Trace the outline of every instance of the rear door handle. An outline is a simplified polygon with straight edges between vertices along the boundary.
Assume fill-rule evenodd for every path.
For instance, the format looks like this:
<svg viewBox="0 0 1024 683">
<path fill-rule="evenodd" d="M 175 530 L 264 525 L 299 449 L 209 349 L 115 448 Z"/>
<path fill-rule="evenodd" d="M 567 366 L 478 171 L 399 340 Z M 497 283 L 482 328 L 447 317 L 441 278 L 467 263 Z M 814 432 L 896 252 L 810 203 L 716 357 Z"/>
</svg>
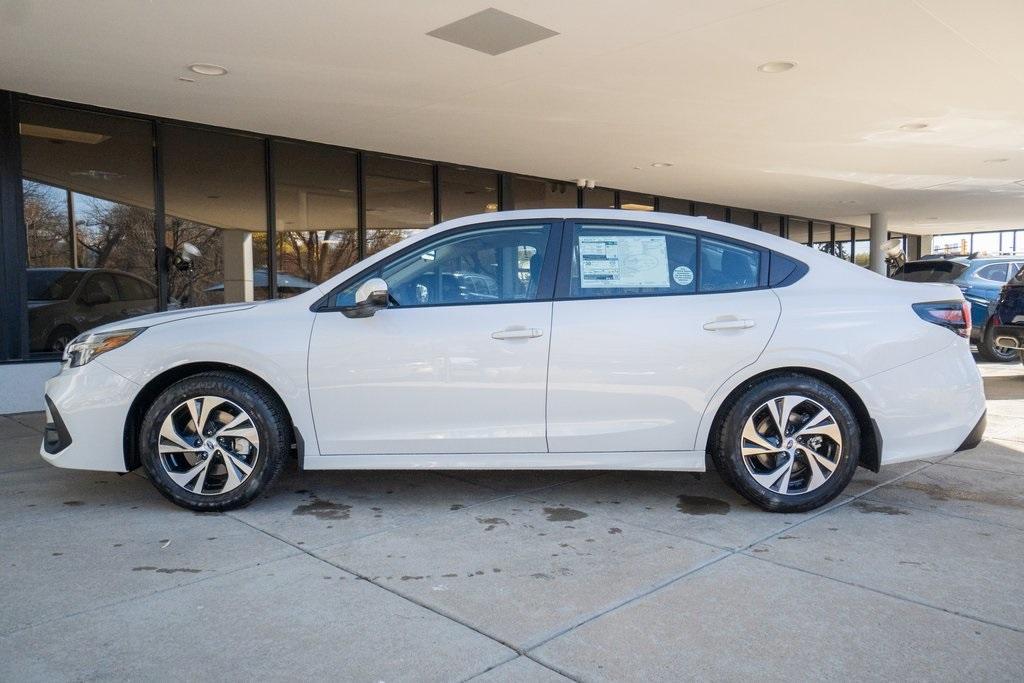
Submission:
<svg viewBox="0 0 1024 683">
<path fill-rule="evenodd" d="M 515 328 L 507 328 L 503 330 L 496 331 L 491 334 L 492 338 L 498 340 L 521 339 L 536 338 L 543 335 L 543 331 L 537 328 L 513 327 Z"/>
<path fill-rule="evenodd" d="M 707 322 L 703 325 L 703 329 L 709 331 L 731 330 L 740 329 L 746 329 L 754 327 L 756 321 L 749 319 L 731 319 L 727 320 L 716 320 Z"/>
</svg>

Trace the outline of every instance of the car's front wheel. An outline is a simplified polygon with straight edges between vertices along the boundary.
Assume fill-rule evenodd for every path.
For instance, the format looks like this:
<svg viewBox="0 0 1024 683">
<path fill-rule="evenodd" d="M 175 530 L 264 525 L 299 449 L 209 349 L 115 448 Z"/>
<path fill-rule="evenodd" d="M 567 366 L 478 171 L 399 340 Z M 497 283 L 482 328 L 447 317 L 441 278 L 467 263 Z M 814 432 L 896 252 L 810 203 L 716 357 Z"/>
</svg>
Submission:
<svg viewBox="0 0 1024 683">
<path fill-rule="evenodd" d="M 711 455 L 718 471 L 743 496 L 766 510 L 781 512 L 800 512 L 816 508 L 835 498 L 851 480 L 858 465 L 860 436 L 855 414 L 841 394 L 825 382 L 809 376 L 786 373 L 757 380 L 747 386 L 728 409 L 715 435 Z"/>
<path fill-rule="evenodd" d="M 140 431 L 139 446 L 142 464 L 156 488 L 174 503 L 196 511 L 221 511 L 240 507 L 250 502 L 276 478 L 288 456 L 291 442 L 289 422 L 284 408 L 275 395 L 260 384 L 243 375 L 227 372 L 208 372 L 186 378 L 165 389 L 155 400 L 145 414 Z"/>
</svg>

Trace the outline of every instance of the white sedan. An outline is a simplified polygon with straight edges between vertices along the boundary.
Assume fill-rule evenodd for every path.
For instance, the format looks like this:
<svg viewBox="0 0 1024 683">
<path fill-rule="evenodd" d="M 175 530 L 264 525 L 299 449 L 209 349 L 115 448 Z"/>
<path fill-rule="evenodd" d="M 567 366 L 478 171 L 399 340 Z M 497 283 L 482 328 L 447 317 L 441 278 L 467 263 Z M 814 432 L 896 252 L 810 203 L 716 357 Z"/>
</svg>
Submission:
<svg viewBox="0 0 1024 683">
<path fill-rule="evenodd" d="M 489 214 L 448 221 L 372 256 L 310 291 L 290 299 L 171 311 L 121 321 L 83 334 L 67 347 L 61 373 L 46 384 L 47 428 L 41 455 L 56 466 L 122 472 L 143 466 L 157 489 L 175 503 L 196 510 L 226 510 L 246 504 L 269 486 L 292 455 L 303 469 L 626 469 L 704 471 L 707 457 L 739 493 L 769 511 L 803 511 L 822 505 L 843 491 L 858 466 L 870 468 L 974 447 L 985 429 L 985 396 L 969 347 L 969 310 L 956 286 L 897 282 L 783 238 L 698 217 L 608 210 L 543 210 Z"/>
</svg>

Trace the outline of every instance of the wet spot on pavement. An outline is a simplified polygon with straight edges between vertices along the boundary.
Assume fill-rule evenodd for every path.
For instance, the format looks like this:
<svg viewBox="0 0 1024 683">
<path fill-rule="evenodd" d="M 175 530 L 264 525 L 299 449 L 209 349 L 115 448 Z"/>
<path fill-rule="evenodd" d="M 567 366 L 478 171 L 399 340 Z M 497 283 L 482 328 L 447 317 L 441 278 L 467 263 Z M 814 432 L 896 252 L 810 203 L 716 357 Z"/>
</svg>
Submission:
<svg viewBox="0 0 1024 683">
<path fill-rule="evenodd" d="M 76 500 L 72 500 L 68 501 L 64 501 L 63 504 L 67 506 L 79 506 L 84 505 L 84 501 Z"/>
<path fill-rule="evenodd" d="M 609 528 L 608 533 L 613 535 L 616 534 L 621 534 L 623 529 L 615 527 L 611 527 L 613 528 Z"/>
<path fill-rule="evenodd" d="M 896 484 L 897 487 L 921 492 L 933 500 L 940 501 L 959 501 L 985 503 L 1002 507 L 1024 508 L 1024 501 L 1017 496 L 991 491 L 974 491 L 962 488 L 916 481 L 901 481 Z"/>
<path fill-rule="evenodd" d="M 312 502 L 299 505 L 291 512 L 295 516 L 312 516 L 321 520 L 340 520 L 349 519 L 350 515 L 351 505 L 336 503 L 326 500 L 319 499 L 314 497 Z"/>
<path fill-rule="evenodd" d="M 485 518 L 477 517 L 477 522 L 486 526 L 484 531 L 491 531 L 500 525 L 509 526 L 508 521 L 502 518 L 496 517 Z"/>
<path fill-rule="evenodd" d="M 543 510 L 548 521 L 556 522 L 575 521 L 586 517 L 589 515 L 581 511 L 566 507 L 544 507 Z"/>
<path fill-rule="evenodd" d="M 160 568 L 153 566 L 140 566 L 132 568 L 132 571 L 153 571 L 156 573 L 168 574 L 181 573 L 200 573 L 202 570 L 191 568 Z"/>
<path fill-rule="evenodd" d="M 728 502 L 715 498 L 701 496 L 679 495 L 676 506 L 679 511 L 685 514 L 696 515 L 700 516 L 707 515 L 725 515 L 730 511 L 731 506 Z"/>
<path fill-rule="evenodd" d="M 449 509 L 452 511 L 455 511 L 464 508 L 465 506 L 461 504 L 452 504 Z"/>
<path fill-rule="evenodd" d="M 856 501 L 851 505 L 859 511 L 866 514 L 873 513 L 883 514 L 892 516 L 903 515 L 910 515 L 908 511 L 889 505 L 877 504 L 866 501 Z"/>
</svg>

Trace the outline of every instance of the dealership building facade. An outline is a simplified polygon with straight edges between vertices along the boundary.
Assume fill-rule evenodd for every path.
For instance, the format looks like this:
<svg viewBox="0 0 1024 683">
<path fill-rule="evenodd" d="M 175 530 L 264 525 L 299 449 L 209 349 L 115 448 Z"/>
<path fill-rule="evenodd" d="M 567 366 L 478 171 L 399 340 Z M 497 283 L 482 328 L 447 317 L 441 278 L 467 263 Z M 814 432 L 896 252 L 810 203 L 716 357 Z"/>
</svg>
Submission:
<svg viewBox="0 0 1024 683">
<path fill-rule="evenodd" d="M 39 406 L 40 379 L 55 372 L 61 346 L 90 326 L 151 311 L 290 296 L 320 283 L 364 257 L 442 220 L 503 210 L 582 207 L 668 212 L 707 217 L 785 237 L 868 267 L 871 235 L 866 227 L 703 202 L 697 197 L 649 195 L 626 188 L 581 187 L 572 179 L 550 179 L 283 138 L 54 101 L 11 92 L 1 92 L 0 147 L 3 151 L 2 193 L 3 295 L 0 334 L 0 384 L 6 387 L 0 406 L 10 412 Z M 904 238 L 908 253 L 918 255 L 921 237 L 890 233 Z"/>
<path fill-rule="evenodd" d="M 414 232 L 452 218 L 514 209 L 609 208 L 703 216 L 779 236 L 883 272 L 880 244 L 899 237 L 910 259 L 934 251 L 1004 253 L 1024 250 L 1024 231 L 1014 230 L 1024 193 L 1024 127 L 1012 57 L 1015 35 L 981 53 L 972 9 L 927 0 L 911 3 L 769 2 L 742 0 L 684 3 L 504 3 L 502 11 L 471 0 L 442 3 L 266 5 L 243 17 L 232 4 L 173 3 L 157 8 L 118 0 L 106 4 L 12 3 L 0 9 L 0 413 L 41 408 L 42 381 L 57 370 L 61 347 L 85 329 L 149 311 L 294 296 Z M 986 0 L 1016 26 L 1024 7 Z"/>
</svg>

